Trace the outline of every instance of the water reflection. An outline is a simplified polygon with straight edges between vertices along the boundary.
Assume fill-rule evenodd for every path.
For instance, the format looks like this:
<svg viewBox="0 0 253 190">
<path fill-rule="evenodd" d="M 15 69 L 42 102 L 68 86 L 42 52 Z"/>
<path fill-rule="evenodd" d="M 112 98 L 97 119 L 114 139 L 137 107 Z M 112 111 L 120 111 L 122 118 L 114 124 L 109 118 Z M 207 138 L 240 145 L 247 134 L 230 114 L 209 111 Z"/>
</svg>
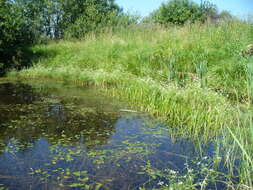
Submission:
<svg viewBox="0 0 253 190">
<path fill-rule="evenodd" d="M 160 188 L 159 182 L 171 183 L 164 175 L 168 170 L 177 171 L 183 174 L 189 172 L 185 169 L 187 164 L 192 164 L 192 167 L 199 167 L 193 163 L 201 157 L 212 157 L 215 153 L 216 147 L 211 143 L 202 147 L 201 156 L 198 147 L 188 139 L 182 139 L 175 141 L 170 137 L 171 131 L 159 125 L 147 116 L 132 114 L 119 114 L 120 106 L 110 99 L 101 96 L 95 91 L 65 86 L 61 84 L 50 86 L 49 84 L 37 85 L 7 83 L 0 86 L 0 184 L 4 184 L 7 188 L 15 190 L 38 189 L 44 190 L 57 189 L 113 189 L 118 190 L 137 189 L 141 187 L 150 188 Z M 215 184 L 218 190 L 226 187 L 222 184 Z M 204 177 L 199 175 L 195 180 L 200 180 Z M 222 163 L 219 169 L 223 169 Z"/>
<path fill-rule="evenodd" d="M 0 105 L 7 105 L 14 104 L 12 105 L 19 104 L 29 104 L 38 99 L 39 98 L 39 94 L 34 93 L 32 88 L 30 85 L 19 83 L 15 84 L 9 83 L 2 83 L 4 84 L 0 84 L 0 94 L 1 96 L 0 101 Z"/>
</svg>

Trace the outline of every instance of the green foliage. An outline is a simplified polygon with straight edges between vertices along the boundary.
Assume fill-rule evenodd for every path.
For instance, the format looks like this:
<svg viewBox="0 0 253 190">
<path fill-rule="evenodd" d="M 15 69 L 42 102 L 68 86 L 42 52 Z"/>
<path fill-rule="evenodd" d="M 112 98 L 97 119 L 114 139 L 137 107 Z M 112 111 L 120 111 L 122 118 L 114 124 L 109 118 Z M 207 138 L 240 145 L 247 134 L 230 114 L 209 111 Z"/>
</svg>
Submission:
<svg viewBox="0 0 253 190">
<path fill-rule="evenodd" d="M 201 10 L 199 6 L 195 3 L 191 2 L 188 0 L 172 0 L 174 1 L 169 1 L 169 2 L 165 4 L 165 3 L 160 7 L 155 18 L 158 23 L 163 24 L 170 24 L 168 23 L 177 24 L 183 24 L 189 21 L 193 22 L 200 19 L 201 15 Z"/>
<path fill-rule="evenodd" d="M 207 1 L 203 1 L 200 5 L 190 0 L 171 0 L 167 2 L 162 4 L 160 8 L 151 14 L 150 17 L 145 21 L 148 22 L 153 21 L 153 22 L 161 24 L 174 24 L 181 25 L 186 23 L 187 22 L 205 21 L 208 18 L 215 19 L 217 16 L 217 11 L 216 6 L 212 4 Z"/>
<path fill-rule="evenodd" d="M 210 20 L 216 21 L 219 17 L 219 15 L 216 5 L 212 3 L 208 0 L 202 0 L 200 6 L 202 17 L 202 21 L 206 21 L 208 19 L 212 19 Z"/>
<path fill-rule="evenodd" d="M 65 37 L 65 33 L 74 37 L 81 37 L 88 32 L 93 31 L 98 28 L 102 25 L 104 26 L 109 23 L 109 20 L 114 17 L 117 17 L 122 11 L 114 2 L 113 0 L 82 0 L 78 1 L 56 0 L 27 0 L 29 1 L 22 0 L 18 0 L 11 3 L 16 7 L 20 13 L 24 15 L 25 21 L 29 25 L 32 30 L 33 34 L 36 35 L 36 39 L 43 37 L 43 36 L 51 38 L 61 38 Z"/>
<path fill-rule="evenodd" d="M 126 26 L 130 24 L 136 24 L 138 19 L 137 17 L 123 13 L 122 9 L 112 0 L 81 0 L 77 1 L 61 0 L 17 0 L 13 1 L 9 0 L 1 0 L 0 5 L 0 76 L 7 70 L 13 68 L 19 69 L 23 66 L 27 66 L 29 62 L 26 58 L 26 53 L 30 58 L 32 53 L 26 52 L 28 45 L 35 43 L 47 41 L 48 39 L 71 38 L 81 38 L 91 32 L 96 32 L 101 31 L 105 27 Z"/>
<path fill-rule="evenodd" d="M 0 0 L 0 77 L 4 72 L 5 70 L 14 67 L 20 67 L 20 63 L 22 56 L 23 52 L 21 47 L 28 44 L 31 39 L 32 39 L 31 34 L 29 28 L 26 27 L 26 24 L 22 16 L 17 10 L 16 8 L 12 6 L 11 2 L 10 2 L 6 0 Z"/>
<path fill-rule="evenodd" d="M 111 21 L 111 26 L 114 26 L 115 29 L 118 29 L 118 27 L 122 27 L 124 28 L 130 25 L 137 25 L 139 22 L 141 18 L 138 14 L 127 13 L 123 13 L 121 14 L 116 17 L 112 17 L 110 23 Z"/>
<path fill-rule="evenodd" d="M 223 21 L 228 21 L 234 19 L 234 16 L 232 15 L 231 14 L 229 11 L 222 11 L 221 13 L 220 11 L 219 18 L 220 19 Z"/>
<path fill-rule="evenodd" d="M 121 14 L 122 14 L 122 10 L 115 4 L 113 0 L 82 0 L 77 3 L 70 1 L 63 1 L 62 6 L 63 11 L 62 18 L 62 33 L 66 35 L 64 36 L 77 38 L 84 37 L 87 33 L 97 31 L 107 26 L 111 26 L 112 22 L 111 21 L 116 18 Z"/>
</svg>

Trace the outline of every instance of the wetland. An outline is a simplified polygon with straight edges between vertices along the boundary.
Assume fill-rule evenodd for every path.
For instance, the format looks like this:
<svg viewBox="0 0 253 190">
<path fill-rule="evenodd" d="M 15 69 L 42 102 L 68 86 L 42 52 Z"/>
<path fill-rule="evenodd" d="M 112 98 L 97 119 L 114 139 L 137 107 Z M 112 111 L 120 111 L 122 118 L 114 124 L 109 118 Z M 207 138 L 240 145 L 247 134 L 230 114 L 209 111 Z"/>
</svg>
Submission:
<svg viewBox="0 0 253 190">
<path fill-rule="evenodd" d="M 116 100 L 94 87 L 84 87 L 67 84 L 63 82 L 47 81 L 4 81 L 0 82 L 0 189 L 21 190 L 34 189 L 38 190 L 57 189 L 88 189 L 105 190 L 113 189 L 118 190 L 161 189 L 168 187 L 183 189 L 225 189 L 227 179 L 233 179 L 235 184 L 238 180 L 236 169 L 228 169 L 223 152 L 229 150 L 218 143 L 210 141 L 205 143 L 193 141 L 192 139 L 178 136 L 175 130 L 157 120 L 144 112 L 132 111 L 126 103 Z"/>
</svg>

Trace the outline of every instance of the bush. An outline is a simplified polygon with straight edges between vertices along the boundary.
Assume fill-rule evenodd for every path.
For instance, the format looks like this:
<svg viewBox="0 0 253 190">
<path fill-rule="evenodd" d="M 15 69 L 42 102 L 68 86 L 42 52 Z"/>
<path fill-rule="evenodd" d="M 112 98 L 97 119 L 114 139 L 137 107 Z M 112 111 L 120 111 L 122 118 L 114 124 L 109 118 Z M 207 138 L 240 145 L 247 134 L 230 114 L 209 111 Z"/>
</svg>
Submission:
<svg viewBox="0 0 253 190">
<path fill-rule="evenodd" d="M 205 21 L 208 18 L 215 19 L 217 16 L 217 10 L 215 6 L 207 1 L 202 2 L 201 5 L 200 5 L 189 0 L 172 0 L 165 3 L 163 3 L 159 9 L 152 13 L 149 17 L 149 18 L 145 19 L 146 22 L 153 22 L 161 24 L 174 24 L 181 25 L 186 23 L 187 22 Z"/>
</svg>

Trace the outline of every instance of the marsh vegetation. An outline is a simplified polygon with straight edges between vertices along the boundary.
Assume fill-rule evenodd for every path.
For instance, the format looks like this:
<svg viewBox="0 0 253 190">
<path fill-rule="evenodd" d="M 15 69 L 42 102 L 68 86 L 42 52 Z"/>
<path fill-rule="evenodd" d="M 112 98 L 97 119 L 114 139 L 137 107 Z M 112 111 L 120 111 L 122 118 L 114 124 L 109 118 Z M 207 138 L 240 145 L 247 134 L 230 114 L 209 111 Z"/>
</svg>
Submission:
<svg viewBox="0 0 253 190">
<path fill-rule="evenodd" d="M 252 73 L 251 69 L 252 57 L 243 57 L 240 52 L 252 41 L 252 25 L 240 21 L 222 22 L 218 25 L 212 24 L 205 25 L 199 24 L 191 24 L 180 27 L 165 28 L 158 26 L 147 27 L 143 26 L 132 26 L 127 29 L 120 29 L 116 32 L 109 31 L 98 36 L 91 35 L 86 37 L 83 41 L 65 41 L 35 46 L 31 50 L 48 55 L 35 62 L 33 67 L 22 71 L 9 73 L 9 77 L 51 79 L 66 81 L 85 86 L 98 86 L 113 97 L 128 101 L 132 108 L 148 112 L 168 124 L 169 128 L 175 129 L 180 136 L 202 142 L 214 141 L 222 139 L 222 145 L 231 145 L 236 149 L 227 152 L 225 164 L 236 167 L 235 160 L 239 153 L 243 161 L 238 168 L 239 187 L 252 188 L 252 142 L 253 138 L 252 119 Z M 241 154 L 236 151 L 237 149 L 241 149 Z"/>
<path fill-rule="evenodd" d="M 18 158 L 23 165 L 8 173 L 6 165 L 0 166 L 0 185 L 3 178 L 4 184 L 12 188 L 17 188 L 9 179 L 21 184 L 25 182 L 23 187 L 47 189 L 57 188 L 76 189 L 177 189 L 238 189 L 253 190 L 253 126 L 252 122 L 253 82 L 253 39 L 253 29 L 252 20 L 242 20 L 234 17 L 227 12 L 219 13 L 214 5 L 206 3 L 199 5 L 186 0 L 175 0 L 164 4 L 141 22 L 138 17 L 126 14 L 114 3 L 105 4 L 91 0 L 88 9 L 84 1 L 79 1 L 86 9 L 77 13 L 72 26 L 67 18 L 77 9 L 66 9 L 65 3 L 59 4 L 63 20 L 56 25 L 45 22 L 41 29 L 49 28 L 49 33 L 41 32 L 36 42 L 25 49 L 29 56 L 29 64 L 22 64 L 14 57 L 10 59 L 12 55 L 2 54 L 2 73 L 7 72 L 7 79 L 0 79 L 0 124 L 3 131 L 0 141 L 3 162 Z M 38 147 L 43 149 L 44 160 L 32 166 L 33 170 L 28 172 L 28 164 L 36 162 L 34 149 L 39 150 Z M 97 17 L 96 23 L 90 22 L 96 12 L 96 5 L 107 15 L 104 20 Z M 45 85 L 23 85 L 32 80 L 47 81 Z M 166 14 L 175 9 L 180 10 L 184 7 L 182 14 Z M 57 85 L 51 90 L 50 85 L 57 81 L 69 85 Z M 45 3 L 40 5 L 48 10 L 56 10 Z M 30 162 L 26 163 L 26 151 L 31 155 Z M 58 38 L 53 32 L 58 26 L 60 31 Z M 12 80 L 26 80 L 21 86 Z M 43 17 L 38 17 L 33 23 L 45 21 Z M 86 91 L 96 88 L 91 96 Z M 47 18 L 52 18 L 49 13 L 42 14 Z M 13 47 L 4 48 L 0 47 L 0 52 Z M 134 112 L 123 114 L 120 110 Z M 9 69 L 16 67 L 19 71 Z M 11 44 L 15 44 L 15 36 Z M 83 16 L 88 11 L 89 15 Z"/>
<path fill-rule="evenodd" d="M 223 189 L 231 185 L 239 183 L 238 168 L 225 164 L 226 151 L 237 151 L 231 146 L 225 146 L 213 141 L 204 142 L 199 140 L 195 141 L 188 137 L 177 136 L 177 131 L 147 115 L 143 113 L 128 113 L 120 111 L 128 108 L 127 104 L 116 101 L 101 94 L 101 90 L 94 88 L 74 87 L 65 83 L 53 83 L 49 81 L 40 82 L 36 81 L 30 82 L 22 82 L 8 81 L 0 85 L 1 96 L 0 107 L 1 120 L 0 128 L 1 132 L 0 141 L 0 169 L 1 173 L 0 177 L 1 185 L 7 189 L 21 190 L 34 189 L 149 189 L 165 187 L 176 189 L 200 189 L 211 188 Z M 240 160 L 240 156 L 236 157 L 237 167 Z"/>
</svg>

